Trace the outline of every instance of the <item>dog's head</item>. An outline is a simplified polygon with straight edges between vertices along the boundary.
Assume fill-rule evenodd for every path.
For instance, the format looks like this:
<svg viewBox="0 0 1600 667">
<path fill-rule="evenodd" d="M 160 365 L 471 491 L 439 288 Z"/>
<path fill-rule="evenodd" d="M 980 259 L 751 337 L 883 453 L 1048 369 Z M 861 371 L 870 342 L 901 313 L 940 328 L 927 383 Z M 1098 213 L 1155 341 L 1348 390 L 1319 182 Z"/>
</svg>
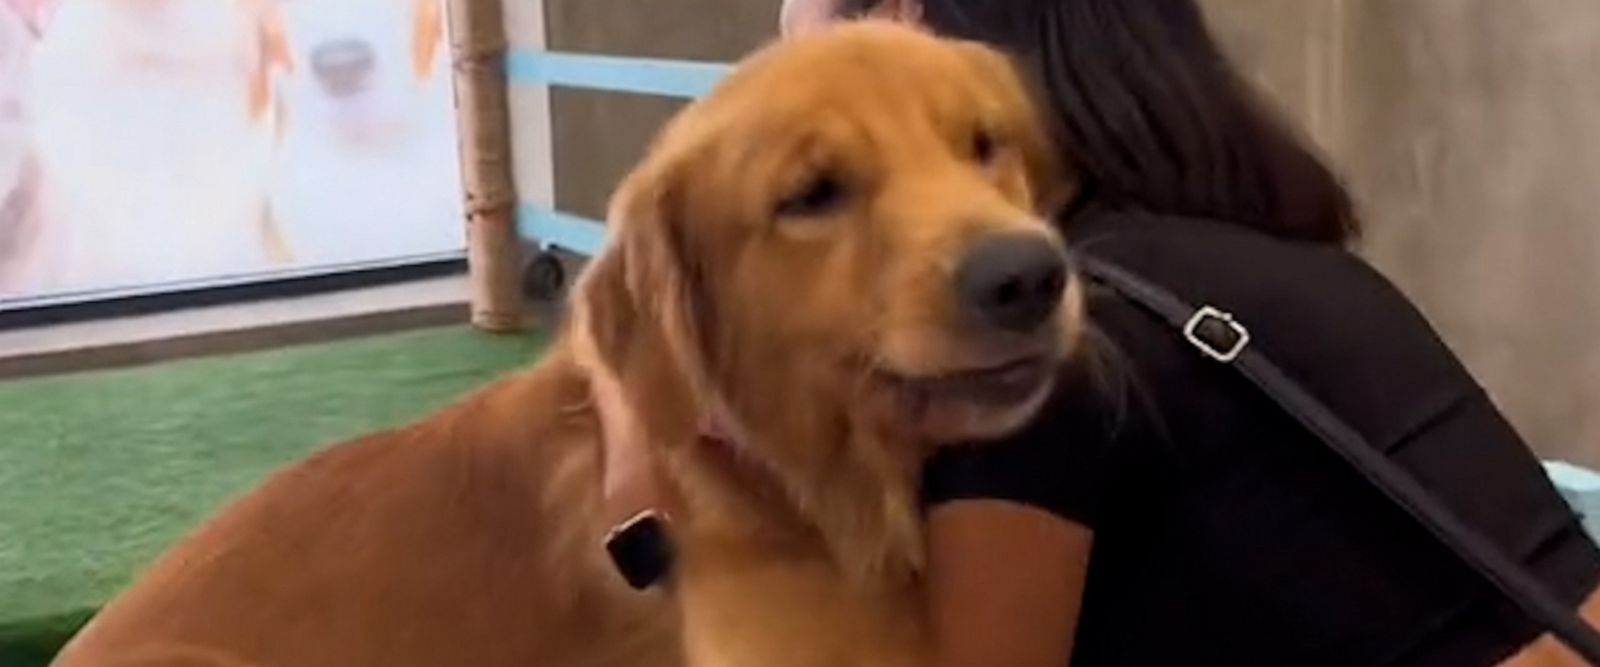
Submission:
<svg viewBox="0 0 1600 667">
<path fill-rule="evenodd" d="M 774 45 L 747 60 L 711 94 L 676 117 L 612 201 L 612 242 L 584 278 L 577 294 L 602 358 L 625 377 L 647 329 L 655 329 L 697 394 L 725 401 L 743 427 L 787 426 L 812 403 L 872 411 L 903 436 L 938 441 L 991 437 L 1019 426 L 1041 403 L 1075 328 L 1076 307 L 1063 308 L 1071 283 L 1061 239 L 1038 212 L 1054 206 L 1064 187 L 1019 80 L 1000 55 L 974 44 L 942 40 L 908 28 L 868 22 Z"/>
<path fill-rule="evenodd" d="M 579 357 L 619 380 L 653 442 L 664 448 L 694 442 L 705 421 L 725 430 L 786 487 L 788 502 L 825 536 L 839 561 L 877 571 L 920 555 L 915 505 L 915 472 L 928 443 L 993 437 L 1020 426 L 1041 404 L 1075 333 L 1077 308 L 1061 239 L 1038 212 L 1052 209 L 1065 188 L 1018 78 L 1001 56 L 977 45 L 944 40 L 893 24 L 861 23 L 774 45 L 745 61 L 717 89 L 669 122 L 640 166 L 627 177 L 612 201 L 610 241 L 576 285 L 573 315 Z"/>
</svg>

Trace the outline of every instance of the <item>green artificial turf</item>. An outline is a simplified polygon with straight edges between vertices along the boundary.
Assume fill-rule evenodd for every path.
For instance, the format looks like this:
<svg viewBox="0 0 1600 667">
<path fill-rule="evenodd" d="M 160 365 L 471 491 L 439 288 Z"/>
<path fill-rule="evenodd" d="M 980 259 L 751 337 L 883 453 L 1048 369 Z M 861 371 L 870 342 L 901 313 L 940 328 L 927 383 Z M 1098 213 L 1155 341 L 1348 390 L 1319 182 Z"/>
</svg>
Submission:
<svg viewBox="0 0 1600 667">
<path fill-rule="evenodd" d="M 274 468 L 323 444 L 416 418 L 536 356 L 546 341 L 534 336 L 502 337 L 451 327 L 223 357 L 179 361 L 147 367 L 0 383 L 0 667 L 41 664 L 82 621 L 165 546 L 227 499 L 253 485 Z"/>
</svg>

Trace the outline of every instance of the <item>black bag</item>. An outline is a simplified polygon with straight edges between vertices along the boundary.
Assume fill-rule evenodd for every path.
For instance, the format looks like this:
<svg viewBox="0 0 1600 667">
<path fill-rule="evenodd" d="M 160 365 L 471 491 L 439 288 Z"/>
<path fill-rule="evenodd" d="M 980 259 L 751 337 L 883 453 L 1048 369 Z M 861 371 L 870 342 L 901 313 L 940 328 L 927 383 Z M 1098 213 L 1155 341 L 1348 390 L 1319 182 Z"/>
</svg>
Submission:
<svg viewBox="0 0 1600 667">
<path fill-rule="evenodd" d="M 1547 590 L 1545 586 L 1479 532 L 1465 523 L 1449 508 L 1379 450 L 1369 445 L 1363 436 L 1289 376 L 1251 344 L 1250 330 L 1230 313 L 1213 305 L 1192 306 L 1171 292 L 1104 259 L 1080 254 L 1077 259 L 1084 275 L 1153 314 L 1177 330 L 1188 343 L 1213 360 L 1233 367 L 1348 463 L 1382 493 L 1409 514 L 1528 615 L 1590 663 L 1600 667 L 1600 634 Z"/>
</svg>

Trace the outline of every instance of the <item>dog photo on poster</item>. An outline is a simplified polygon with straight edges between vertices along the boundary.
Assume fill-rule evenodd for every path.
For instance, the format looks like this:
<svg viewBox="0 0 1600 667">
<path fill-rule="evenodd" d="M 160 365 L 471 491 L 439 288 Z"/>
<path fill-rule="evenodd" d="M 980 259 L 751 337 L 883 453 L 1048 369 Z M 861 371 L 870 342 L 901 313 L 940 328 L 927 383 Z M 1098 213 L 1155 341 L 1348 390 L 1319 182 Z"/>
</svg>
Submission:
<svg viewBox="0 0 1600 667">
<path fill-rule="evenodd" d="M 0 0 L 0 304 L 114 292 L 140 292 L 444 257 L 461 252 L 465 245 L 456 126 L 442 0 Z"/>
</svg>

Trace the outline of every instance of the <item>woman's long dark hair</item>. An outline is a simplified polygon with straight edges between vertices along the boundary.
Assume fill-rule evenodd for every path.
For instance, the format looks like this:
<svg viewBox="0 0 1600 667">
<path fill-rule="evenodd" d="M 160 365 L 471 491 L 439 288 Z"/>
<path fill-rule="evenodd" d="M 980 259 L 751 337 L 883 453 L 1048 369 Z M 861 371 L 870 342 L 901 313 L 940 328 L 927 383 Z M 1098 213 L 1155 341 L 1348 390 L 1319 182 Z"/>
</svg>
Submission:
<svg viewBox="0 0 1600 667">
<path fill-rule="evenodd" d="M 1236 222 L 1282 237 L 1343 244 L 1360 231 L 1350 198 L 1341 181 L 1264 102 L 1222 53 L 1194 0 L 922 0 L 924 21 L 938 33 L 985 42 L 1010 53 L 1036 85 L 1065 156 L 1100 205 Z M 861 12 L 878 3 L 871 0 L 843 0 L 840 11 Z"/>
</svg>

